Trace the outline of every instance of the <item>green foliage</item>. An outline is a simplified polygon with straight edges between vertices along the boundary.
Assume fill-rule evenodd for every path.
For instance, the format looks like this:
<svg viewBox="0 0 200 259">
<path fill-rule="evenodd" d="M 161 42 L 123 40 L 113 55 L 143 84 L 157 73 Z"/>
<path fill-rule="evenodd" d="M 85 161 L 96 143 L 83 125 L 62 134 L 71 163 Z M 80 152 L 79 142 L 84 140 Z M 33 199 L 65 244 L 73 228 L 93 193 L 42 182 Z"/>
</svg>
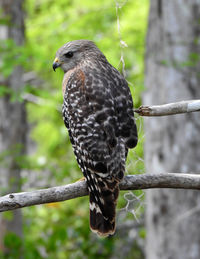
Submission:
<svg viewBox="0 0 200 259">
<path fill-rule="evenodd" d="M 7 211 L 3 213 L 2 214 L 3 219 L 7 219 L 5 220 L 9 221 L 13 220 L 13 212 L 11 211 Z"/>
<path fill-rule="evenodd" d="M 23 254 L 23 244 L 21 238 L 19 237 L 15 234 L 11 232 L 8 233 L 7 232 L 4 238 L 4 244 L 5 250 L 6 248 L 4 255 L 0 250 L 0 259 L 20 259 L 22 254 Z"/>
<path fill-rule="evenodd" d="M 31 243 L 38 244 L 38 248 L 34 247 L 34 254 L 36 249 L 41 256 L 37 258 L 43 258 L 41 254 L 46 254 L 50 258 L 85 258 L 86 254 L 90 258 L 95 258 L 97 250 L 99 258 L 106 258 L 110 253 L 110 249 L 112 248 L 113 244 L 112 240 L 98 239 L 94 238 L 88 230 L 88 212 L 86 209 L 85 204 L 86 198 L 81 198 L 81 203 L 79 200 L 75 200 L 62 203 L 52 203 L 47 205 L 26 209 L 27 215 L 27 223 L 24 229 L 30 231 L 34 234 L 31 236 L 27 236 L 26 243 L 30 254 Z M 38 217 L 32 218 L 31 216 L 36 213 Z"/>
<path fill-rule="evenodd" d="M 7 39 L 9 40 L 0 40 L 0 50 L 2 62 L 0 65 L 0 68 L 2 73 L 4 77 L 8 77 L 12 72 L 15 67 L 21 65 L 19 66 L 24 66 L 22 67 L 27 68 L 27 62 L 29 58 L 29 50 L 23 46 L 19 46 L 11 39 Z"/>
<path fill-rule="evenodd" d="M 61 87 L 63 72 L 58 70 L 54 73 L 52 69 L 52 64 L 57 49 L 68 41 L 78 39 L 89 39 L 94 41 L 114 66 L 122 71 L 121 54 L 125 61 L 126 78 L 130 83 L 130 89 L 133 94 L 135 106 L 139 106 L 141 102 L 141 93 L 144 89 L 143 82 L 143 66 L 145 35 L 147 20 L 148 0 L 142 0 L 128 1 L 123 7 L 118 9 L 121 37 L 129 47 L 120 47 L 120 39 L 117 24 L 115 0 L 98 0 L 94 1 L 86 0 L 62 0 L 58 1 L 48 0 L 25 0 L 26 16 L 26 43 L 24 47 L 17 47 L 11 40 L 0 43 L 0 50 L 3 54 L 3 64 L 1 68 L 5 77 L 9 75 L 16 65 L 22 65 L 26 71 L 35 71 L 40 79 L 44 82 L 39 85 L 26 85 L 23 90 L 24 93 L 30 93 L 39 98 L 38 104 L 30 103 L 26 104 L 28 119 L 31 126 L 30 138 L 37 144 L 37 148 L 33 155 L 26 158 L 22 167 L 36 172 L 40 171 L 41 177 L 47 172 L 50 179 L 46 186 L 71 183 L 82 176 L 74 157 L 68 135 L 62 120 L 62 115 L 58 110 L 62 103 L 62 94 Z M 120 239 L 118 235 L 105 239 L 97 238 L 89 229 L 89 220 L 88 197 L 65 202 L 34 207 L 24 209 L 25 220 L 24 229 L 25 241 L 23 249 L 24 258 L 28 259 L 37 258 L 61 259 L 94 258 L 109 258 L 115 248 L 116 241 Z M 143 133 L 140 129 L 139 134 L 141 140 L 135 150 L 130 152 L 127 163 L 127 173 L 140 173 L 144 171 L 143 158 Z M 128 258 L 142 258 L 137 247 Z M 119 200 L 119 208 L 124 207 L 126 202 L 122 194 Z M 3 85 L 0 89 L 0 95 L 11 94 Z M 139 129 L 142 125 L 142 121 L 137 119 Z M 9 239 L 5 242 L 10 243 Z"/>
</svg>

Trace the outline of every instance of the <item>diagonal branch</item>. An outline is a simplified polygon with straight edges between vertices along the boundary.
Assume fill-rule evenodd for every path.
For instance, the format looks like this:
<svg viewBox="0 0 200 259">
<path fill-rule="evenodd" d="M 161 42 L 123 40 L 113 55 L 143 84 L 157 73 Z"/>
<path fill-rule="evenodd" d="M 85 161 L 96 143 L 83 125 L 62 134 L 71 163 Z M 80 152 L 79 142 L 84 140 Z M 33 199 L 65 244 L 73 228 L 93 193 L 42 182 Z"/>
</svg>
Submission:
<svg viewBox="0 0 200 259">
<path fill-rule="evenodd" d="M 8 194 L 4 196 L 0 197 L 0 212 L 6 211 L 29 206 L 47 203 L 64 201 L 75 198 L 85 196 L 88 194 L 86 185 L 86 181 L 81 181 L 71 184 L 33 191 L 27 192 L 16 193 Z M 136 190 L 140 189 L 161 188 L 172 188 L 193 189 L 200 190 L 200 174 L 184 174 L 167 173 L 163 174 L 153 174 L 131 175 L 125 176 L 123 181 L 120 184 L 120 190 Z"/>
<path fill-rule="evenodd" d="M 164 116 L 177 114 L 195 112 L 200 111 L 200 100 L 191 100 L 189 101 L 184 101 L 173 103 L 166 104 L 162 105 L 148 106 L 143 105 L 136 109 L 134 109 L 134 112 L 138 113 L 141 116 Z"/>
</svg>

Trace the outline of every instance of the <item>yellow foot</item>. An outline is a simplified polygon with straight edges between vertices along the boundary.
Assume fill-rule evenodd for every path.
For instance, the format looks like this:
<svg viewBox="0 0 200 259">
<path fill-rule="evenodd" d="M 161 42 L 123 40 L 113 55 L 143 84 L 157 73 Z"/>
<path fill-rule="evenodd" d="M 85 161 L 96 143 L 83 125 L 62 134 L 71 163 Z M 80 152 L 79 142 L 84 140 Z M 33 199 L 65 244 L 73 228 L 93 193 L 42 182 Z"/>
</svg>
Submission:
<svg viewBox="0 0 200 259">
<path fill-rule="evenodd" d="M 84 181 L 85 181 L 85 177 L 83 177 L 78 180 L 75 182 Z"/>
</svg>

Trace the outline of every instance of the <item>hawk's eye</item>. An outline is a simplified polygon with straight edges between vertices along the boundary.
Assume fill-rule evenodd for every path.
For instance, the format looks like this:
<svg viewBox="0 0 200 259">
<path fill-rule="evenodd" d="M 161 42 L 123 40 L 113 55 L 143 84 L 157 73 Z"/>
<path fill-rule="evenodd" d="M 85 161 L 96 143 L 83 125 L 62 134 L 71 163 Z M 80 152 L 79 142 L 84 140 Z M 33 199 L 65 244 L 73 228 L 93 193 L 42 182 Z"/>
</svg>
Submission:
<svg viewBox="0 0 200 259">
<path fill-rule="evenodd" d="M 67 58 L 69 58 L 73 57 L 73 53 L 74 52 L 70 51 L 66 53 L 63 55 Z"/>
</svg>

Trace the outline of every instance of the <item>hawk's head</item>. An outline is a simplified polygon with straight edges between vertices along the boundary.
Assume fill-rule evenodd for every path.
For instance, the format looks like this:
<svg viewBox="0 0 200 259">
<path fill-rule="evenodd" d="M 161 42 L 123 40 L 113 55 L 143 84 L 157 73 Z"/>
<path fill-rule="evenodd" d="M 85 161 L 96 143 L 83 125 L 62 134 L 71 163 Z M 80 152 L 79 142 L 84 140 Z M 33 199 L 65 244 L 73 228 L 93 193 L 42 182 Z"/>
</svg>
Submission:
<svg viewBox="0 0 200 259">
<path fill-rule="evenodd" d="M 91 58 L 93 58 L 93 60 L 101 58 L 105 59 L 104 55 L 101 52 L 94 43 L 94 42 L 87 40 L 77 40 L 66 43 L 65 45 L 64 45 L 59 49 L 58 50 L 56 54 L 56 57 L 53 63 L 53 66 L 54 72 L 56 68 L 60 67 L 62 68 L 64 72 L 66 72 L 72 69 L 78 65 L 82 62 Z"/>
</svg>

